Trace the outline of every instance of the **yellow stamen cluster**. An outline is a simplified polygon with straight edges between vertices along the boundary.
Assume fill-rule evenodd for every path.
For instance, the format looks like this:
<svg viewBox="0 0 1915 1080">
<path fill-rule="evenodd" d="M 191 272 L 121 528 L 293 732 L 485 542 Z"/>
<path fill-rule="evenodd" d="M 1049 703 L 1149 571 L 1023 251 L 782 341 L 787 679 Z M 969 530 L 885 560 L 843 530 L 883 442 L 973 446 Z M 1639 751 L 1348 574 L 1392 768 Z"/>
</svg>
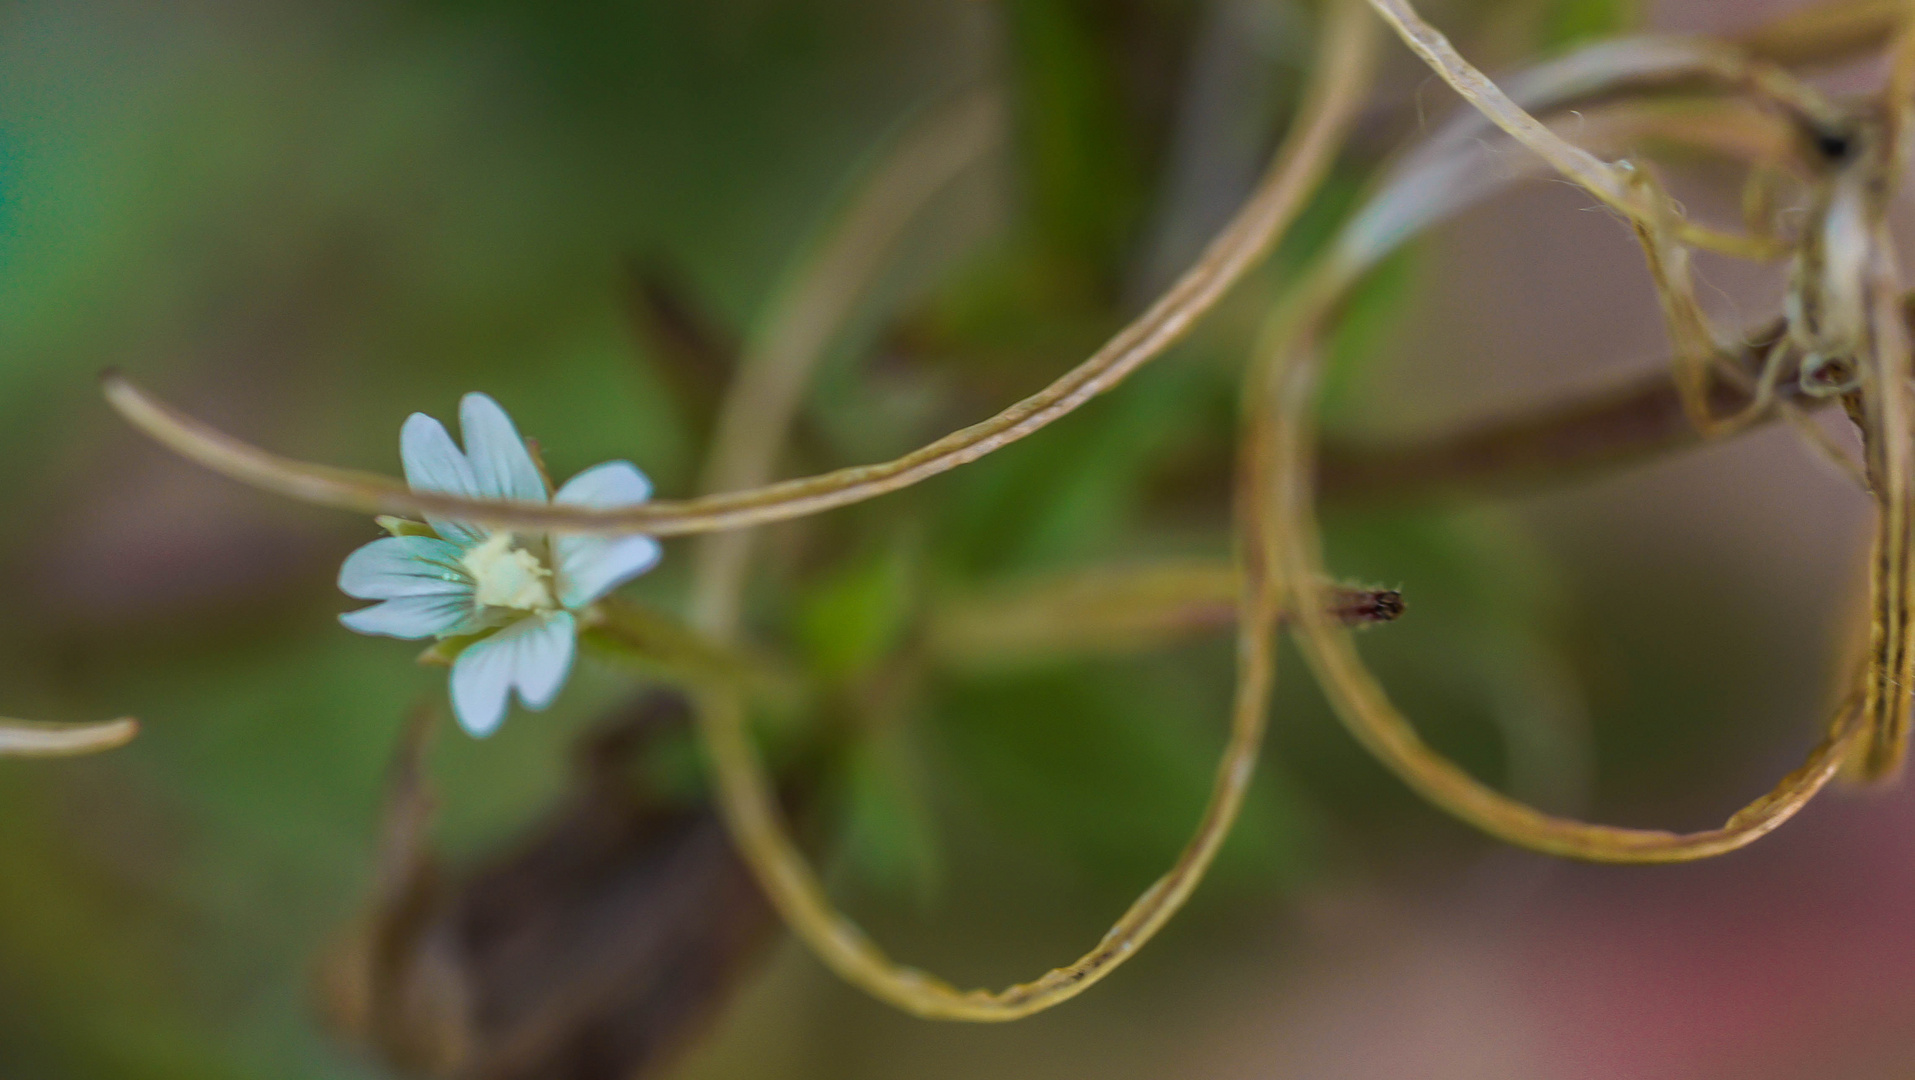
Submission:
<svg viewBox="0 0 1915 1080">
<path fill-rule="evenodd" d="M 500 530 L 465 554 L 461 561 L 475 582 L 476 601 L 483 607 L 499 607 L 526 611 L 549 610 L 557 607 L 549 582 L 553 573 L 535 553 L 514 545 L 514 535 Z"/>
</svg>

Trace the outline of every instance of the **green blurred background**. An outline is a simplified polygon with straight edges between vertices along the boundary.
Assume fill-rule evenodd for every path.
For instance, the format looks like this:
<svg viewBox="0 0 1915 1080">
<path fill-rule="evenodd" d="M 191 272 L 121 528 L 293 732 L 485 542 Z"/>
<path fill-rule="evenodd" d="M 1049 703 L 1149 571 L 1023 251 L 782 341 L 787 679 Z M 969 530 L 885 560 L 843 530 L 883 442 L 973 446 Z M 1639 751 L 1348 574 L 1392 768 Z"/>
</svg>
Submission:
<svg viewBox="0 0 1915 1080">
<path fill-rule="evenodd" d="M 115 365 L 221 427 L 293 456 L 396 472 L 398 423 L 415 409 L 449 418 L 468 389 L 498 397 L 562 475 L 616 456 L 639 462 L 668 496 L 692 491 L 710 421 L 712 378 L 660 342 L 661 296 L 728 342 L 752 333 L 778 284 L 886 142 L 928 109 L 980 84 L 1004 89 L 1013 120 L 1005 147 L 935 200 L 824 369 L 786 474 L 887 458 L 992 411 L 1078 362 L 1170 279 L 1247 192 L 1307 73 L 1314 12 L 1293 0 L 670 0 L 177 3 L 20 0 L 0 7 L 0 443 L 10 527 L 0 541 L 0 710 L 50 720 L 142 716 L 140 740 L 97 760 L 0 764 L 0 1078 L 380 1077 L 315 1018 L 317 956 L 368 899 L 384 774 L 407 710 L 444 692 L 407 646 L 345 633 L 332 576 L 371 522 L 281 501 L 195 470 L 126 430 L 98 400 L 94 374 Z M 1188 912 L 1125 971 L 1056 1013 L 1002 1028 L 939 1026 L 896 1015 L 837 982 L 789 940 L 765 950 L 668 1074 L 691 1077 L 1890 1077 L 1915 1055 L 1910 799 L 1835 795 L 1753 851 L 1699 867 L 1580 868 L 1497 848 L 1415 800 L 1345 737 L 1286 650 L 1272 742 L 1245 819 Z M 1775 431 L 1692 456 L 1496 505 L 1372 507 L 1329 516 L 1332 562 L 1355 579 L 1403 587 L 1411 613 L 1363 642 L 1431 741 L 1544 806 L 1636 824 L 1704 826 L 1771 784 L 1811 743 L 1856 584 L 1866 505 Z M 853 731 L 820 778 L 816 829 L 836 893 L 894 953 L 969 986 L 1026 979 L 1081 952 L 1174 855 L 1201 807 L 1230 692 L 1228 635 L 1212 632 L 1155 652 L 923 675 L 903 703 Z M 1358 138 L 1293 240 L 1184 346 L 1042 436 L 910 491 L 769 532 L 753 602 L 753 637 L 848 681 L 882 662 L 908 612 L 1041 573 L 1162 558 L 1224 558 L 1236 381 L 1260 315 L 1392 149 L 1452 104 L 1394 45 Z M 1646 367 L 1664 346 L 1628 234 L 1564 186 L 1536 185 L 1441 231 L 1367 284 L 1339 352 L 1326 424 L 1348 439 L 1425 432 Z M 550 713 L 517 716 L 485 743 L 447 734 L 433 748 L 438 847 L 458 866 L 510 847 L 563 792 L 569 744 L 638 685 L 629 674 L 587 660 Z M 1506 0 L 1431 5 L 1475 57 L 1502 68 L 1629 24 L 1712 30 L 1785 5 Z M 1706 264 L 1722 311 L 1760 320 L 1775 283 Z M 628 592 L 666 611 L 683 602 L 686 543 Z"/>
</svg>

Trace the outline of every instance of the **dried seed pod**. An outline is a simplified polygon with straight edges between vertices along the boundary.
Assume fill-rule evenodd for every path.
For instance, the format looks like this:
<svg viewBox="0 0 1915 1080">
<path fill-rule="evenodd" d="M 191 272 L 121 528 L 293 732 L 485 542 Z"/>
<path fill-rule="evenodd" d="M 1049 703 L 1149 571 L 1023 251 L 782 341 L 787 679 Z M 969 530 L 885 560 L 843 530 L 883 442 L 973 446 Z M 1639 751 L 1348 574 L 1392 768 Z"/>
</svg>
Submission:
<svg viewBox="0 0 1915 1080">
<path fill-rule="evenodd" d="M 644 696 L 581 740 L 571 794 L 517 846 L 468 871 L 445 870 L 423 842 L 432 806 L 420 773 L 426 720 L 415 721 L 395 767 L 378 891 L 361 921 L 322 963 L 321 1006 L 333 1029 L 406 1075 L 464 1080 L 623 1080 L 660 1074 L 715 1015 L 776 929 L 776 920 L 708 805 L 673 803 L 648 790 L 633 767 L 662 734 L 682 730 L 688 714 L 682 697 L 658 691 Z"/>
</svg>

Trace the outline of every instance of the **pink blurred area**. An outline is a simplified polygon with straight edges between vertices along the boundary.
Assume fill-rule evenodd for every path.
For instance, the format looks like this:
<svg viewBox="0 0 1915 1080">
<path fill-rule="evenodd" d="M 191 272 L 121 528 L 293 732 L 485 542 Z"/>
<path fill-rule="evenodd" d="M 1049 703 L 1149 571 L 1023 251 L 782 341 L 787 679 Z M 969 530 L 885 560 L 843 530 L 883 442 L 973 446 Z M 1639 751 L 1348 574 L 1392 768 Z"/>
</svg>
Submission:
<svg viewBox="0 0 1915 1080">
<path fill-rule="evenodd" d="M 1493 855 L 1448 887 L 1416 895 L 1359 888 L 1320 893 L 1258 925 L 1233 927 L 1227 948 L 1210 948 L 1202 970 L 1141 962 L 1076 1008 L 1001 1029 L 939 1026 L 887 1014 L 836 983 L 792 947 L 684 1073 L 691 1078 L 774 1075 L 960 1077 L 1198 1077 L 1219 1080 L 1887 1080 L 1908 1075 L 1915 1049 L 1915 925 L 1906 917 L 1915 888 L 1915 793 L 1836 794 L 1751 851 L 1691 867 L 1584 868 L 1511 853 Z M 1178 952 L 1192 944 L 1173 930 L 1163 945 Z M 1030 962 L 1053 957 L 1055 940 Z"/>
<path fill-rule="evenodd" d="M 1552 867 L 1524 883 L 1537 866 L 1519 858 L 1492 859 L 1455 892 L 1369 913 L 1310 944 L 1307 964 L 1261 1002 L 1263 1016 L 1238 1018 L 1209 1064 L 1190 1075 L 1335 1078 L 1402 1077 L 1553 1080 L 1782 1080 L 1905 1076 L 1915 1055 L 1915 930 L 1905 916 L 1915 888 L 1915 798 L 1904 791 L 1886 797 L 1834 797 L 1749 853 L 1679 868 Z"/>
</svg>

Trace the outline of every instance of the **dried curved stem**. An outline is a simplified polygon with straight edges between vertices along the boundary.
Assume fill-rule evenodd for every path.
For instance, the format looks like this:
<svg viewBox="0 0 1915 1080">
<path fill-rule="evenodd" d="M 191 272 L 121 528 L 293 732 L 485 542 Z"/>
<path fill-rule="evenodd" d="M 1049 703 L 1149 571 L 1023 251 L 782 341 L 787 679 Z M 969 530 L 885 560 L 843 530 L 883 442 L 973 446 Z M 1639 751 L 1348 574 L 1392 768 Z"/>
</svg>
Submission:
<svg viewBox="0 0 1915 1080">
<path fill-rule="evenodd" d="M 957 431 L 900 458 L 741 491 L 611 510 L 473 500 L 412 491 L 388 476 L 303 462 L 270 453 L 202 423 L 152 397 L 116 371 L 102 375 L 106 399 L 125 419 L 183 456 L 241 482 L 307 502 L 368 513 L 445 516 L 500 527 L 576 533 L 677 535 L 737 528 L 798 517 L 884 495 L 974 461 L 1042 429 L 1118 383 L 1179 340 L 1272 248 L 1313 192 L 1355 116 L 1367 88 L 1364 65 L 1350 47 L 1322 54 L 1321 75 L 1261 185 L 1193 266 L 1152 305 L 1097 352 L 1048 387 L 980 423 Z"/>
<path fill-rule="evenodd" d="M 1317 378 L 1316 340 L 1351 283 L 1390 246 L 1446 213 L 1441 199 L 1427 202 L 1426 212 L 1359 240 L 1344 239 L 1273 320 L 1257 363 L 1261 375 L 1252 385 L 1246 443 L 1270 461 L 1271 480 L 1251 490 L 1251 511 L 1240 522 L 1245 550 L 1259 550 L 1292 592 L 1288 605 L 1300 646 L 1343 722 L 1364 745 L 1419 793 L 1458 817 L 1506 841 L 1557 855 L 1609 862 L 1671 862 L 1703 858 L 1744 846 L 1784 823 L 1840 771 L 1867 730 L 1880 727 L 1887 688 L 1908 686 L 1909 553 L 1907 399 L 1908 361 L 1898 286 L 1884 244 L 1875 243 L 1870 295 L 1878 369 L 1891 392 L 1876 396 L 1871 463 L 1887 491 L 1875 565 L 1874 647 L 1869 677 L 1852 684 L 1806 764 L 1717 828 L 1687 834 L 1599 825 L 1545 813 L 1486 786 L 1424 743 L 1364 664 L 1349 633 L 1321 617 L 1321 534 L 1314 515 L 1315 432 L 1309 416 Z M 1518 139 L 1556 140 L 1490 84 L 1454 79 L 1490 101 L 1485 112 Z M 1395 23 L 1429 60 L 1463 64 L 1438 34 L 1400 17 Z M 1653 220 L 1636 222 L 1657 235 L 1648 246 L 1653 260 L 1666 236 Z M 1522 115 L 1506 125 L 1493 109 L 1500 103 Z M 1711 384 L 1690 374 L 1689 393 L 1708 394 Z M 1379 9 L 1409 12 L 1399 0 L 1371 0 Z M 1588 164 L 1572 155 L 1559 155 L 1571 170 Z M 1367 215 L 1359 212 L 1351 228 L 1363 225 Z"/>
<path fill-rule="evenodd" d="M 1264 727 L 1272 670 L 1274 611 L 1247 611 L 1239 621 L 1239 670 L 1232 725 L 1211 796 L 1192 838 L 1168 872 L 1141 895 L 1089 953 L 1032 981 L 997 991 L 963 991 L 938 978 L 894 962 L 832 904 L 821 881 L 793 845 L 771 793 L 772 788 L 746 732 L 742 703 L 730 692 L 715 688 L 698 694 L 700 728 L 718 766 L 719 788 L 727 820 L 747 859 L 785 919 L 826 965 L 846 980 L 902 1010 L 929 1019 L 986 1022 L 1015 1021 L 1071 999 L 1113 971 L 1169 921 L 1201 880 L 1239 811 L 1252 774 Z"/>
<path fill-rule="evenodd" d="M 1834 221 L 1858 219 L 1867 244 L 1853 281 L 1830 274 L 1828 306 L 1833 312 L 1861 308 L 1852 318 L 1866 323 L 1850 332 L 1866 344 L 1870 367 L 1849 406 L 1862 424 L 1879 510 L 1870 563 L 1871 611 L 1869 665 L 1863 710 L 1867 736 L 1856 756 L 1856 771 L 1863 779 L 1880 780 L 1897 775 L 1908 753 L 1911 702 L 1915 702 L 1915 430 L 1915 401 L 1911 401 L 1911 349 L 1902 307 L 1900 274 L 1888 221 L 1889 203 L 1898 188 L 1909 148 L 1911 110 L 1915 108 L 1915 5 L 1904 5 L 1890 66 L 1879 146 L 1865 146 L 1853 164 L 1836 178 L 1828 213 L 1831 235 L 1838 234 Z M 1845 299 L 1838 294 L 1845 288 L 1856 294 Z M 1839 269 L 1840 258 L 1824 260 Z"/>
<path fill-rule="evenodd" d="M 1883 780 L 1898 773 L 1907 755 L 1911 701 L 1915 698 L 1915 585 L 1915 519 L 1915 461 L 1911 460 L 1911 431 L 1915 431 L 1915 404 L 1909 400 L 1910 350 L 1900 304 L 1891 300 L 1899 291 L 1885 225 L 1878 230 L 1876 300 L 1871 320 L 1878 373 L 1873 392 L 1865 394 L 1871 467 L 1878 480 L 1878 523 L 1870 560 L 1871 615 L 1869 665 L 1863 713 L 1868 735 L 1857 756 L 1857 770 L 1864 779 Z"/>
<path fill-rule="evenodd" d="M 1753 411 L 1721 419 L 1708 412 L 1708 382 L 1723 359 L 1723 346 L 1697 300 L 1687 246 L 1691 245 L 1749 258 L 1778 257 L 1789 250 L 1766 237 L 1736 237 L 1695 225 L 1668 197 L 1648 171 L 1628 161 L 1607 162 L 1551 130 L 1467 60 L 1405 0 L 1370 0 L 1371 4 L 1418 56 L 1484 117 L 1627 219 L 1642 246 L 1676 351 L 1674 367 L 1685 407 L 1698 429 L 1711 436 L 1739 429 L 1759 414 Z M 1835 147 L 1847 141 L 1850 118 L 1782 68 L 1754 60 L 1733 47 L 1699 47 L 1695 73 L 1724 81 L 1749 96 L 1770 103 L 1791 115 L 1808 141 Z"/>
<path fill-rule="evenodd" d="M 1859 693 L 1846 700 L 1804 765 L 1717 828 L 1687 834 L 1599 825 L 1548 814 L 1488 787 L 1424 743 L 1363 662 L 1349 633 L 1322 618 L 1316 609 L 1322 564 L 1320 532 L 1313 509 L 1314 430 L 1308 415 L 1315 388 L 1316 363 L 1311 346 L 1319 317 L 1328 307 L 1328 298 L 1322 307 L 1295 311 L 1276 327 L 1265 359 L 1269 374 L 1252 408 L 1251 437 L 1267 445 L 1274 459 L 1272 484 L 1257 493 L 1258 513 L 1246 519 L 1246 543 L 1261 546 L 1294 594 L 1288 609 L 1298 643 L 1342 721 L 1369 751 L 1425 798 L 1472 825 L 1507 842 L 1556 855 L 1603 862 L 1673 862 L 1700 859 L 1743 847 L 1783 824 L 1839 772 L 1862 726 Z"/>
<path fill-rule="evenodd" d="M 0 756 L 47 757 L 82 755 L 116 748 L 124 745 L 138 734 L 139 723 L 131 717 L 96 723 L 63 724 L 7 719 L 0 719 Z"/>
<path fill-rule="evenodd" d="M 1445 36 L 1424 20 L 1407 0 L 1370 0 L 1371 5 L 1412 51 L 1484 117 L 1626 218 L 1654 227 L 1673 227 L 1684 241 L 1694 242 L 1706 232 L 1683 234 L 1694 227 L 1682 222 L 1666 223 L 1660 220 L 1668 211 L 1660 199 L 1637 188 L 1632 178 L 1635 171 L 1624 164 L 1606 162 L 1548 128 L 1479 69 L 1469 63 Z M 1752 60 L 1738 49 L 1690 42 L 1689 74 L 1711 77 L 1787 109 L 1810 130 L 1817 131 L 1840 124 L 1840 111 L 1780 68 Z"/>
<path fill-rule="evenodd" d="M 717 771 L 721 808 L 757 878 L 794 931 L 840 976 L 899 1009 L 927 1018 L 983 1022 L 1008 1021 L 1031 1015 L 1076 996 L 1124 962 L 1174 915 L 1203 877 L 1241 807 L 1261 743 L 1272 680 L 1276 595 L 1263 583 L 1262 562 L 1249 559 L 1242 568 L 1244 580 L 1239 621 L 1239 669 L 1231 729 L 1210 798 L 1193 836 L 1169 871 L 1144 892 L 1091 951 L 1068 965 L 1000 991 L 965 991 L 890 959 L 832 904 L 819 878 L 788 835 L 770 782 L 751 742 L 742 700 L 726 687 L 713 685 L 697 692 L 700 729 Z M 1310 119 L 1342 97 L 1341 83 L 1364 84 L 1373 50 L 1370 23 L 1355 0 L 1336 3 L 1326 21 L 1317 74 L 1300 122 L 1306 138 L 1293 141 L 1292 167 L 1303 173 L 1316 173 L 1332 144 L 1309 150 Z M 721 564 L 708 546 L 702 550 L 693 619 L 710 632 L 727 633 L 736 627 L 742 552 Z M 753 454 L 714 453 L 747 482 L 770 467 L 775 447 L 760 445 Z M 804 358 L 789 353 L 786 362 L 799 367 Z"/>
<path fill-rule="evenodd" d="M 1634 462 L 1709 441 L 1689 420 L 1671 374 L 1664 371 L 1635 377 L 1542 406 L 1471 424 L 1452 432 L 1385 445 L 1332 445 L 1322 448 L 1317 477 L 1318 497 L 1331 502 L 1416 501 L 1500 493 L 1549 483 Z M 1752 414 L 1746 430 L 1776 417 L 1777 410 L 1762 411 L 1752 388 L 1730 379 L 1714 380 L 1708 388 L 1712 413 Z M 1753 376 L 1786 329 L 1779 319 L 1750 338 L 1734 357 L 1741 374 Z M 1829 402 L 1805 395 L 1791 371 L 1773 387 L 1774 404 L 1816 409 Z"/>
</svg>

